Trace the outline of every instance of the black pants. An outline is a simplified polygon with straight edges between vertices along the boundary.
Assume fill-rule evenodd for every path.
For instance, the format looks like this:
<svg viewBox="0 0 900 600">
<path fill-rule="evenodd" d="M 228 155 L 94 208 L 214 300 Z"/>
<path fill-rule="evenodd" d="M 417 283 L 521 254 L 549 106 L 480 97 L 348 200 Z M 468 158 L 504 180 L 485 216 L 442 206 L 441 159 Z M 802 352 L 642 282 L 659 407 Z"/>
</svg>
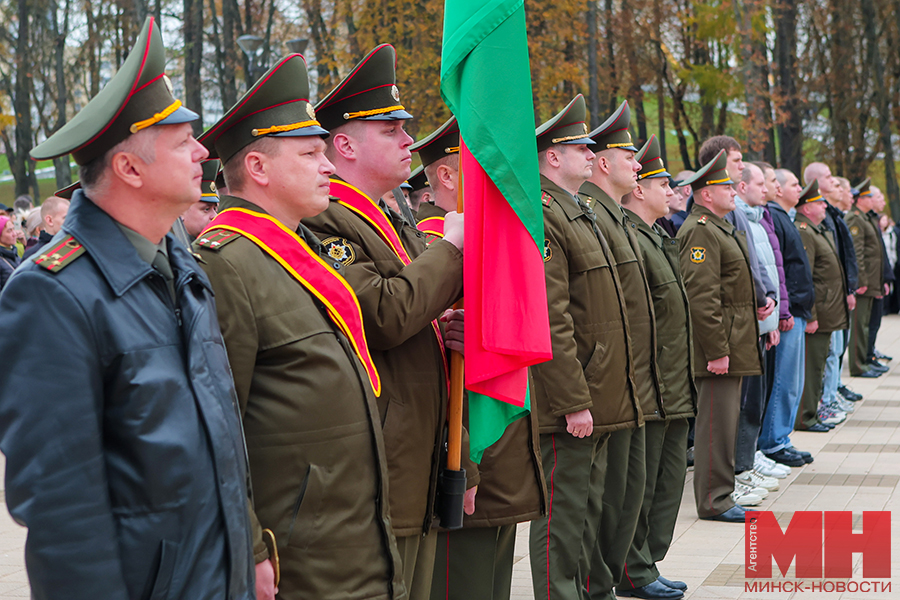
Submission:
<svg viewBox="0 0 900 600">
<path fill-rule="evenodd" d="M 871 359 L 875 358 L 875 341 L 882 321 L 882 317 L 884 313 L 884 298 L 877 298 L 873 300 L 870 319 L 868 343 L 867 358 Z"/>
</svg>

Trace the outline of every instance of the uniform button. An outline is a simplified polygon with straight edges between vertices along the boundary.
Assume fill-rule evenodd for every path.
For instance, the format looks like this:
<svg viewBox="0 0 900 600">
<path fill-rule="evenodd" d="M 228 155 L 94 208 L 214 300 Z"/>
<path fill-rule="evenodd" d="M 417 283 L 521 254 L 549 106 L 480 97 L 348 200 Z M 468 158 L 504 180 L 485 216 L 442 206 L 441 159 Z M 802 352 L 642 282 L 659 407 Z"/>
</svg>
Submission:
<svg viewBox="0 0 900 600">
<path fill-rule="evenodd" d="M 333 267 L 337 270 L 339 270 L 341 267 L 342 266 L 341 263 L 335 262 L 334 264 L 333 262 Z"/>
</svg>

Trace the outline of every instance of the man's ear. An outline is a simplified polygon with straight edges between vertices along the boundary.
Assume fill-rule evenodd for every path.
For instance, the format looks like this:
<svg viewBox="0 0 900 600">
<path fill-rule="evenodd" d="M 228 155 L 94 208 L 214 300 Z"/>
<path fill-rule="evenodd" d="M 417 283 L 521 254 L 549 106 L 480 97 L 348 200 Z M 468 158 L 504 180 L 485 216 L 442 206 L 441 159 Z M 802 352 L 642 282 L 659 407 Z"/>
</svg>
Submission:
<svg viewBox="0 0 900 600">
<path fill-rule="evenodd" d="M 337 154 L 347 160 L 355 160 L 357 151 L 358 143 L 354 138 L 346 133 L 341 132 L 333 135 L 331 142 Z"/>
<path fill-rule="evenodd" d="M 635 198 L 642 201 L 645 200 L 645 196 L 644 191 L 642 184 L 639 183 L 632 192 Z"/>
<path fill-rule="evenodd" d="M 552 147 L 545 150 L 546 156 L 546 163 L 550 166 L 558 169 L 562 162 L 562 158 L 561 153 L 558 148 Z"/>
<path fill-rule="evenodd" d="M 611 164 L 609 158 L 605 155 L 597 152 L 596 157 L 596 168 L 599 168 L 604 175 L 609 175 L 611 172 Z"/>
<path fill-rule="evenodd" d="M 145 168 L 145 163 L 135 154 L 128 152 L 118 152 L 112 158 L 110 162 L 110 166 L 113 176 L 117 178 L 125 184 L 135 189 L 143 187 L 143 178 L 146 174 Z"/>
<path fill-rule="evenodd" d="M 267 156 L 259 152 L 251 151 L 244 156 L 244 165 L 246 177 L 250 178 L 258 185 L 264 187 L 268 185 L 269 181 L 269 175 L 268 170 L 270 165 Z"/>
<path fill-rule="evenodd" d="M 454 181 L 453 183 L 454 170 L 447 165 L 443 164 L 438 166 L 436 172 L 438 183 L 439 183 L 449 190 L 454 189 Z"/>
</svg>

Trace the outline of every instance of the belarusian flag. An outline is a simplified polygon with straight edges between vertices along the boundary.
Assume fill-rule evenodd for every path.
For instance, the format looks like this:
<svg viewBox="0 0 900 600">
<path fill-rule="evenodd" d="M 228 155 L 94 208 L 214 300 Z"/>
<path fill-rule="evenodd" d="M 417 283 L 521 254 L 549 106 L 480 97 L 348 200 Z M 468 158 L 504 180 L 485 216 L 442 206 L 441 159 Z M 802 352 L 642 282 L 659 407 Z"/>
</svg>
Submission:
<svg viewBox="0 0 900 600">
<path fill-rule="evenodd" d="M 552 359 L 543 260 L 543 224 L 529 61 L 523 0 L 446 0 L 441 79 L 442 96 L 459 122 L 461 138 L 460 162 L 465 204 L 464 288 L 465 292 L 465 381 L 468 394 L 470 455 L 478 463 L 485 449 L 500 438 L 508 425 L 530 409 L 526 367 Z"/>
</svg>

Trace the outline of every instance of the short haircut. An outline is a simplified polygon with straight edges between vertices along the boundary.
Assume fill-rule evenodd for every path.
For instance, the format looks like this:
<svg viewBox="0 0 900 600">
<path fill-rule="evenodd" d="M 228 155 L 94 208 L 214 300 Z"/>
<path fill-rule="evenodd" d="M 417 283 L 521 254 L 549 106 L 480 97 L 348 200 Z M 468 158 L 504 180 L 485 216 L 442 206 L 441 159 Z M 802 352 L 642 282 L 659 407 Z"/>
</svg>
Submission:
<svg viewBox="0 0 900 600">
<path fill-rule="evenodd" d="M 125 152 L 134 154 L 146 164 L 152 164 L 155 160 L 155 143 L 162 130 L 158 127 L 149 127 L 127 137 L 102 155 L 79 167 L 79 177 L 82 188 L 89 197 L 100 192 L 103 181 L 103 177 L 111 163 L 112 158 L 118 153 Z"/>
<path fill-rule="evenodd" d="M 822 177 L 824 177 L 826 173 L 830 171 L 828 166 L 821 162 L 813 162 L 806 166 L 803 173 L 803 178 L 805 183 L 808 184 L 813 180 L 817 180 Z"/>
<path fill-rule="evenodd" d="M 229 193 L 233 193 L 242 189 L 246 183 L 244 163 L 245 157 L 251 152 L 257 152 L 269 156 L 277 156 L 281 148 L 280 139 L 269 136 L 264 136 L 243 147 L 229 159 L 223 166 L 223 170 L 226 183 Z"/>
<path fill-rule="evenodd" d="M 787 185 L 787 175 L 794 175 L 790 170 L 782 168 L 778 168 L 780 169 L 775 169 L 776 179 L 781 187 Z"/>
<path fill-rule="evenodd" d="M 425 166 L 424 170 L 426 178 L 429 182 L 437 182 L 437 170 L 442 165 L 446 165 L 452 169 L 459 170 L 459 162 L 460 158 L 459 153 L 454 153 L 442 157 L 430 164 Z M 431 189 L 435 189 L 433 185 Z"/>
<path fill-rule="evenodd" d="M 767 162 L 763 161 L 752 161 L 744 164 L 752 164 L 760 169 L 763 173 L 765 175 L 766 170 L 775 170 L 773 166 Z"/>
<path fill-rule="evenodd" d="M 850 182 L 847 178 L 841 177 L 837 177 L 838 181 L 839 181 L 841 186 L 846 189 L 848 190 L 852 189 L 852 186 Z M 870 186 L 870 190 L 873 186 Z"/>
<path fill-rule="evenodd" d="M 765 177 L 765 170 L 759 167 L 753 163 L 747 163 L 742 173 L 741 178 L 741 182 L 745 183 L 749 183 L 753 173 L 753 169 L 746 167 L 752 166 L 758 168 Z"/>
<path fill-rule="evenodd" d="M 702 145 L 699 152 L 699 159 L 701 166 L 705 165 L 711 161 L 718 155 L 721 150 L 726 150 L 726 153 L 733 151 L 741 151 L 741 146 L 734 137 L 721 135 L 707 139 Z"/>
<path fill-rule="evenodd" d="M 51 196 L 44 200 L 40 207 L 41 221 L 45 220 L 48 215 L 55 214 L 61 210 L 62 206 L 69 204 L 69 200 L 55 196 Z"/>
</svg>

